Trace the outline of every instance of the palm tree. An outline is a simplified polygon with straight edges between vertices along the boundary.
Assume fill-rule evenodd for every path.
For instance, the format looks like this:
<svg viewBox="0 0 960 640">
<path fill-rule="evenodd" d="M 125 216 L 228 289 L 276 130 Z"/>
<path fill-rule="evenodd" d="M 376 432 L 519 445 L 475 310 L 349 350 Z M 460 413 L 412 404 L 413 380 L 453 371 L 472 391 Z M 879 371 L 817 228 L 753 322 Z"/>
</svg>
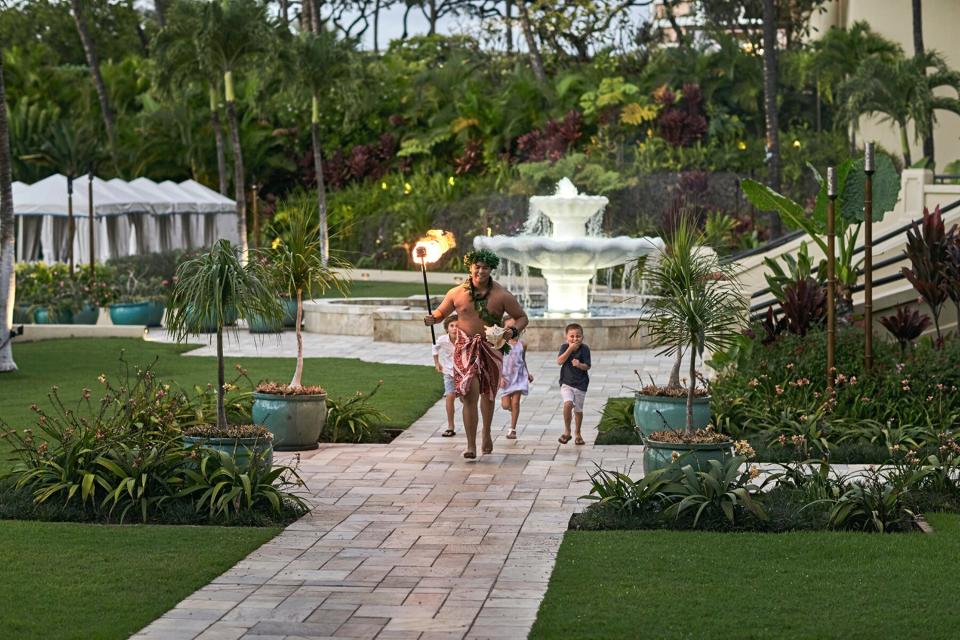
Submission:
<svg viewBox="0 0 960 640">
<path fill-rule="evenodd" d="M 910 166 L 912 162 L 907 129 L 909 123 L 913 122 L 915 139 L 922 140 L 925 135 L 931 134 L 935 120 L 935 111 L 940 110 L 960 114 L 960 98 L 935 95 L 934 91 L 943 87 L 951 88 L 960 96 L 960 73 L 949 68 L 941 55 L 931 51 L 911 58 L 899 57 L 890 62 L 877 58 L 868 58 L 851 78 L 841 86 L 841 93 L 844 97 L 844 109 L 851 118 L 858 118 L 862 115 L 881 115 L 881 122 L 893 122 L 898 125 L 903 159 L 906 166 Z"/>
<path fill-rule="evenodd" d="M 675 356 L 678 352 L 687 351 L 690 355 L 686 424 L 686 435 L 692 435 L 693 404 L 697 379 L 695 362 L 708 350 L 715 352 L 728 348 L 735 342 L 745 318 L 746 307 L 738 286 L 733 267 L 728 263 L 722 263 L 717 254 L 701 246 L 702 235 L 689 215 L 683 214 L 675 228 L 665 239 L 666 247 L 647 273 L 651 283 L 660 294 L 649 303 L 649 332 L 655 344 L 664 348 L 661 354 Z"/>
<path fill-rule="evenodd" d="M 527 2 L 521 0 L 518 4 L 521 28 L 527 47 L 534 75 L 541 84 L 546 83 L 546 77 L 544 65 L 538 43 L 533 33 Z"/>
<path fill-rule="evenodd" d="M 777 36 L 778 16 L 775 0 L 763 0 L 763 66 L 766 133 L 766 147 L 768 162 L 768 185 L 775 191 L 780 191 L 781 167 L 779 136 L 779 120 L 777 100 L 778 82 L 777 55 Z M 781 236 L 781 221 L 776 211 L 770 211 L 769 218 L 771 237 L 775 238 Z"/>
<path fill-rule="evenodd" d="M 243 254 L 246 255 L 248 248 L 246 224 L 246 201 L 245 176 L 236 103 L 234 76 L 251 58 L 269 50 L 268 39 L 270 35 L 265 6 L 256 0 L 220 0 L 207 3 L 202 8 L 202 27 L 198 37 L 198 49 L 208 55 L 214 66 L 222 75 L 233 154 L 234 168 L 234 189 L 238 215 L 238 234 Z"/>
<path fill-rule="evenodd" d="M 12 194 L 12 162 L 10 152 L 10 142 L 6 95 L 3 74 L 3 47 L 0 45 L 0 372 L 17 371 L 17 366 L 13 357 L 10 339 L 15 290 L 14 251 L 14 216 Z"/>
<path fill-rule="evenodd" d="M 281 207 L 276 217 L 277 224 L 286 226 L 275 230 L 276 236 L 281 239 L 277 247 L 271 250 L 270 259 L 276 272 L 279 288 L 285 293 L 295 296 L 297 307 L 295 324 L 297 341 L 297 361 L 295 373 L 288 387 L 298 388 L 302 385 L 303 353 L 301 328 L 304 293 L 309 300 L 318 291 L 322 292 L 334 286 L 342 292 L 344 285 L 338 274 L 328 266 L 329 256 L 324 253 L 321 241 L 321 231 L 313 221 L 310 203 L 305 198 Z"/>
<path fill-rule="evenodd" d="M 83 8 L 83 0 L 71 0 L 74 18 L 87 60 L 89 69 L 98 95 L 111 153 L 115 151 L 116 133 L 116 120 L 103 79 L 101 72 L 99 59 L 94 41 L 88 27 Z"/>
<path fill-rule="evenodd" d="M 203 5 L 192 0 L 181 0 L 173 5 L 164 27 L 159 31 L 152 44 L 153 56 L 157 61 L 156 67 L 158 84 L 169 96 L 186 82 L 200 82 L 206 86 L 209 94 L 210 120 L 215 139 L 218 174 L 219 193 L 227 195 L 229 181 L 221 122 L 219 97 L 222 84 L 222 76 L 210 53 L 202 48 L 203 41 L 199 37 L 203 28 Z M 158 12 L 161 4 L 157 2 Z"/>
<path fill-rule="evenodd" d="M 838 87 L 854 74 L 867 59 L 876 57 L 890 62 L 902 53 L 899 46 L 876 33 L 872 31 L 868 23 L 864 21 L 857 21 L 848 29 L 832 26 L 823 37 L 813 43 L 814 57 L 812 63 L 812 71 L 816 77 L 816 86 L 818 101 L 822 97 L 828 104 L 837 102 L 831 87 Z M 850 137 L 851 154 L 856 153 L 856 140 L 857 118 L 853 117 L 846 120 Z"/>
<path fill-rule="evenodd" d="M 283 310 L 272 286 L 270 274 L 259 260 L 250 260 L 243 264 L 239 250 L 226 240 L 219 240 L 208 252 L 180 264 L 177 269 L 177 281 L 168 305 L 167 327 L 177 341 L 181 341 L 192 335 L 199 335 L 210 325 L 215 326 L 218 374 L 217 395 L 217 426 L 227 427 L 224 399 L 225 384 L 223 346 L 223 334 L 226 318 L 235 313 L 240 318 L 256 317 L 271 326 L 282 323 Z"/>
<path fill-rule="evenodd" d="M 319 230 L 323 263 L 327 264 L 330 254 L 326 196 L 319 128 L 321 95 L 328 91 L 347 68 L 353 51 L 353 42 L 344 40 L 338 40 L 332 31 L 322 30 L 318 33 L 305 32 L 299 36 L 292 47 L 296 81 L 311 96 L 311 133 L 316 181 Z"/>
</svg>

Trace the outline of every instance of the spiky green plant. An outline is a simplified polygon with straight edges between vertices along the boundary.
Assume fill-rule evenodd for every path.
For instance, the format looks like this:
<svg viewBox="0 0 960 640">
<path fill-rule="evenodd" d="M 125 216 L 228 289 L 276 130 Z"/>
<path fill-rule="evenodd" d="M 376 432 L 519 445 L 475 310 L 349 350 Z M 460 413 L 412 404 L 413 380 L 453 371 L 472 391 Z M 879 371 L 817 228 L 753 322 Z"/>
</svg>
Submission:
<svg viewBox="0 0 960 640">
<path fill-rule="evenodd" d="M 177 269 L 177 280 L 168 306 L 167 328 L 179 342 L 191 335 L 198 335 L 211 325 L 215 327 L 218 370 L 217 401 L 217 425 L 227 427 L 224 399 L 224 383 L 223 333 L 228 315 L 235 313 L 237 317 L 247 319 L 254 315 L 269 325 L 282 323 L 283 310 L 271 281 L 271 274 L 259 259 L 242 264 L 239 249 L 226 240 L 219 240 L 209 251 L 180 264 Z"/>
<path fill-rule="evenodd" d="M 277 224 L 285 226 L 270 253 L 270 258 L 280 290 L 296 297 L 297 307 L 295 324 L 297 341 L 297 366 L 289 387 L 296 388 L 301 386 L 303 363 L 303 352 L 301 327 L 303 311 L 303 297 L 305 293 L 310 299 L 318 292 L 323 292 L 334 287 L 343 292 L 344 282 L 333 268 L 350 266 L 336 259 L 327 260 L 323 248 L 323 238 L 321 226 L 312 215 L 312 207 L 306 198 L 288 201 L 277 214 Z"/>
<path fill-rule="evenodd" d="M 701 245 L 702 235 L 689 215 L 682 214 L 675 228 L 665 239 L 666 248 L 661 251 L 660 259 L 648 269 L 648 277 L 658 295 L 646 304 L 649 316 L 644 319 L 654 343 L 664 348 L 660 354 L 674 356 L 680 351 L 686 351 L 690 354 L 686 418 L 686 435 L 692 435 L 693 402 L 696 384 L 696 361 L 706 350 L 721 351 L 731 347 L 744 323 L 746 307 L 731 265 L 721 263 L 716 253 Z"/>
</svg>

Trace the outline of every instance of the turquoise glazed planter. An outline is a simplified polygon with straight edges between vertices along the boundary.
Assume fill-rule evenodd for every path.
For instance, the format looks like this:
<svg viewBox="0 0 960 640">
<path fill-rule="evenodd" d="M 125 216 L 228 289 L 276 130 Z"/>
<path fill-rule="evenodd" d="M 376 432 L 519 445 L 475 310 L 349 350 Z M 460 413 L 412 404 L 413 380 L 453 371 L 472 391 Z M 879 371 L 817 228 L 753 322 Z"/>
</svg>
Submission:
<svg viewBox="0 0 960 640">
<path fill-rule="evenodd" d="M 294 327 L 296 323 L 297 304 L 295 299 L 286 298 L 282 298 L 281 301 L 285 311 L 283 319 L 283 325 L 286 327 Z"/>
<path fill-rule="evenodd" d="M 150 302 L 125 303 L 119 303 L 111 304 L 109 308 L 109 312 L 111 320 L 114 325 L 122 325 L 126 326 L 133 325 L 147 325 L 150 315 Z"/>
<path fill-rule="evenodd" d="M 673 459 L 673 453 L 677 452 L 682 458 L 682 463 L 691 465 L 698 470 L 709 470 L 709 460 L 717 460 L 722 464 L 733 456 L 733 442 L 719 443 L 686 444 L 655 442 L 644 437 L 644 445 L 643 466 L 645 474 L 671 466 Z"/>
<path fill-rule="evenodd" d="M 252 412 L 253 421 L 258 424 L 263 424 L 274 436 L 274 448 L 279 451 L 318 449 L 318 441 L 326 422 L 326 394 L 302 395 L 284 395 L 253 392 L 254 401 Z"/>
<path fill-rule="evenodd" d="M 69 309 L 56 309 L 52 310 L 42 307 L 36 309 L 34 313 L 34 322 L 37 324 L 73 324 L 73 312 Z"/>
<path fill-rule="evenodd" d="M 80 311 L 75 313 L 73 317 L 73 324 L 84 325 L 96 325 L 99 315 L 99 307 L 87 303 Z"/>
<path fill-rule="evenodd" d="M 273 445 L 267 438 L 213 438 L 189 436 L 183 436 L 184 448 L 189 449 L 197 447 L 210 449 L 227 453 L 233 457 L 240 471 L 245 471 L 249 469 L 254 459 L 258 461 L 265 472 L 272 468 L 273 456 Z"/>
<path fill-rule="evenodd" d="M 248 328 L 251 333 L 278 333 L 282 331 L 285 325 L 284 325 L 283 321 L 272 323 L 266 321 L 262 318 L 258 316 L 252 316 L 247 319 Z"/>
<path fill-rule="evenodd" d="M 211 316 L 203 319 L 203 322 L 199 332 L 206 333 L 215 333 L 217 330 L 216 324 Z M 235 325 L 237 317 L 235 309 L 231 308 L 227 308 L 224 312 L 224 327 Z M 190 318 L 190 322 L 193 323 L 194 319 L 194 313 L 192 307 L 188 312 Z"/>
<path fill-rule="evenodd" d="M 663 396 L 654 396 L 635 393 L 634 417 L 637 428 L 643 436 L 647 436 L 656 431 L 667 430 L 684 430 L 686 425 L 686 396 L 678 398 Z M 692 427 L 695 429 L 706 427 L 711 417 L 709 397 L 694 398 Z"/>
<path fill-rule="evenodd" d="M 165 307 L 164 303 L 157 301 L 148 301 L 148 314 L 146 326 L 151 327 L 158 327 L 162 326 L 162 323 Z"/>
</svg>

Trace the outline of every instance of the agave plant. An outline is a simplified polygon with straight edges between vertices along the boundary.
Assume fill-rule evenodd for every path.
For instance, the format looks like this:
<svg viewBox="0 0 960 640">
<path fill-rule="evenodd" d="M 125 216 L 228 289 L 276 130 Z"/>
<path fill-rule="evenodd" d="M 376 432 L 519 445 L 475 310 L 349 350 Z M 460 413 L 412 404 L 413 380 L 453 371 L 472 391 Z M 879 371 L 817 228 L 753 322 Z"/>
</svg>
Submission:
<svg viewBox="0 0 960 640">
<path fill-rule="evenodd" d="M 903 267 L 902 272 L 929 306 L 932 313 L 938 344 L 942 342 L 942 337 L 939 320 L 942 307 L 948 298 L 946 264 L 948 260 L 947 251 L 948 242 L 939 206 L 932 213 L 924 207 L 922 222 L 919 226 L 914 222 L 911 229 L 907 231 L 907 247 L 905 252 L 911 263 L 911 268 Z"/>
<path fill-rule="evenodd" d="M 901 306 L 896 309 L 896 314 L 880 318 L 880 323 L 890 332 L 900 345 L 901 355 L 905 355 L 913 341 L 921 335 L 931 324 L 930 316 L 921 313 L 917 310 Z"/>
<path fill-rule="evenodd" d="M 271 275 L 259 260 L 242 263 L 239 250 L 226 240 L 219 240 L 209 251 L 180 264 L 177 269 L 177 281 L 169 302 L 167 321 L 168 329 L 179 342 L 191 335 L 200 335 L 209 324 L 215 326 L 218 370 L 217 399 L 217 425 L 226 428 L 227 422 L 224 401 L 224 373 L 223 334 L 227 318 L 231 313 L 240 318 L 258 317 L 269 323 L 277 324 L 282 321 L 283 309 L 271 285 Z"/>
</svg>

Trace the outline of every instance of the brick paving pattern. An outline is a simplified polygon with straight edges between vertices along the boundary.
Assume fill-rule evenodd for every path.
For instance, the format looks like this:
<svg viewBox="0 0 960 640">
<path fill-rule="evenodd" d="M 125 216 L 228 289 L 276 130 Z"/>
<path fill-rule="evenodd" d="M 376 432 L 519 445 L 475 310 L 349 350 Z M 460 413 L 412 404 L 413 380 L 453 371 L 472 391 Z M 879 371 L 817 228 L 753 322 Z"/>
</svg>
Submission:
<svg viewBox="0 0 960 640">
<path fill-rule="evenodd" d="M 307 484 L 314 510 L 133 637 L 146 640 L 201 639 L 205 640 L 326 638 L 433 639 L 525 638 L 534 622 L 571 514 L 578 510 L 578 497 L 588 492 L 587 473 L 600 461 L 607 468 L 640 467 L 641 448 L 592 446 L 600 412 L 608 397 L 627 395 L 636 385 L 635 368 L 662 381 L 668 375 L 671 361 L 647 351 L 595 351 L 584 421 L 585 446 L 557 444 L 563 425 L 554 354 L 528 352 L 528 364 L 536 380 L 522 406 L 517 440 L 505 440 L 510 414 L 497 408 L 494 420 L 495 453 L 468 462 L 459 455 L 465 443 L 458 414 L 456 438 L 439 437 L 446 424 L 442 400 L 389 445 L 323 444 L 318 451 L 300 453 L 300 471 Z M 307 354 L 395 361 L 431 364 L 429 347 L 376 343 L 361 339 L 305 334 Z M 286 333 L 281 344 L 269 340 L 256 352 L 253 339 L 243 334 L 228 350 L 233 355 L 288 355 L 293 341 Z M 290 454 L 277 454 L 278 461 L 291 462 Z"/>
</svg>

